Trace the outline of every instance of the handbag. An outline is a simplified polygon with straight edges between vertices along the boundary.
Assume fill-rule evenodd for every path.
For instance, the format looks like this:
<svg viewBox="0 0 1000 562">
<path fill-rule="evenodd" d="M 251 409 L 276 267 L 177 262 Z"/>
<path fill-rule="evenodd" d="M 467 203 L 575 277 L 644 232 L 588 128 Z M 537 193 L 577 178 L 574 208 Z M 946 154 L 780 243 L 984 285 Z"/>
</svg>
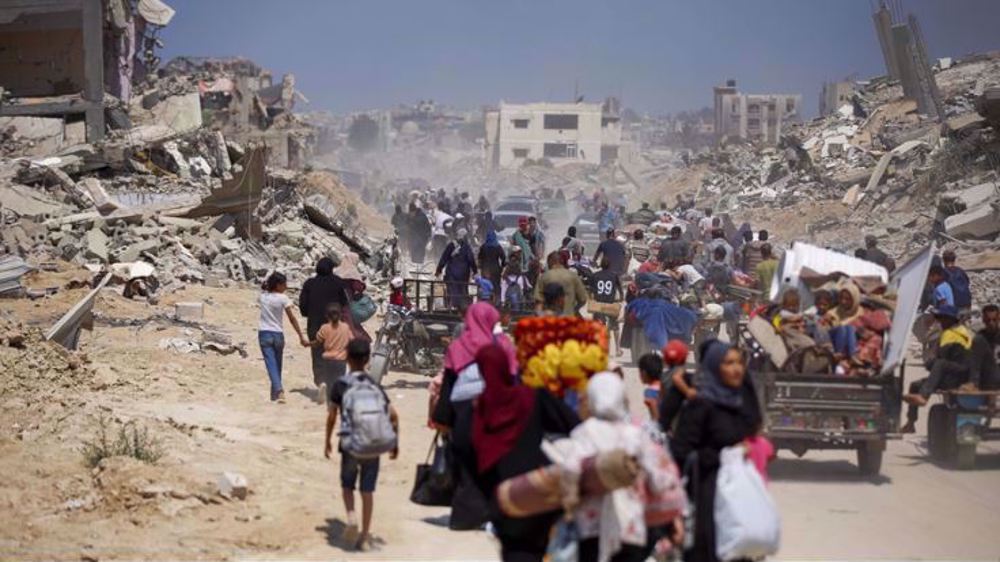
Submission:
<svg viewBox="0 0 1000 562">
<path fill-rule="evenodd" d="M 414 480 L 414 484 L 410 496 L 410 501 L 419 505 L 445 507 L 450 507 L 454 491 L 454 480 L 450 475 L 451 469 L 447 460 L 447 453 L 441 449 L 447 449 L 447 445 L 439 443 L 440 433 L 436 433 L 429 449 L 424 463 L 417 465 Z M 434 454 L 434 463 L 430 461 Z M 447 477 L 442 472 L 447 473 Z"/>
<path fill-rule="evenodd" d="M 716 536 L 715 552 L 719 559 L 725 561 L 740 559 L 759 559 L 776 554 L 780 543 L 780 518 L 774 501 L 768 492 L 760 474 L 752 462 L 746 458 L 744 447 L 738 445 L 723 449 L 720 453 L 720 467 L 717 478 L 714 508 Z"/>
</svg>

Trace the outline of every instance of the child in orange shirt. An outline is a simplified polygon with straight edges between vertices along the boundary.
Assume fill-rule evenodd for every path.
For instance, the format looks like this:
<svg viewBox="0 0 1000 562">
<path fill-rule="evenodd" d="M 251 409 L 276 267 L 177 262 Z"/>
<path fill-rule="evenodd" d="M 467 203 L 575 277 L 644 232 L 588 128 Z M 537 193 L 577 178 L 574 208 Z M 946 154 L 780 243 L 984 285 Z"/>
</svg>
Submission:
<svg viewBox="0 0 1000 562">
<path fill-rule="evenodd" d="M 332 390 L 335 382 L 346 373 L 347 347 L 352 338 L 352 332 L 348 324 L 342 321 L 342 306 L 338 303 L 332 303 L 327 306 L 326 313 L 328 322 L 320 328 L 310 345 L 323 347 L 322 356 L 323 360 L 319 397 L 324 403 L 328 398 L 328 391 Z"/>
</svg>

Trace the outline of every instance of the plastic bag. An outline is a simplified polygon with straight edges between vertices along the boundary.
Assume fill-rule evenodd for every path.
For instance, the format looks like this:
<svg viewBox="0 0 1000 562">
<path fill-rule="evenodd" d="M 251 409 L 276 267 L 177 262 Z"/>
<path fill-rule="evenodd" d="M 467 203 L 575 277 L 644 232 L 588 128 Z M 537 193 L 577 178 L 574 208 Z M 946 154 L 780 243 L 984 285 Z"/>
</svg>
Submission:
<svg viewBox="0 0 1000 562">
<path fill-rule="evenodd" d="M 577 562 L 579 557 L 579 533 L 575 522 L 571 519 L 562 519 L 558 523 L 554 534 L 548 545 L 547 552 L 547 559 L 550 562 Z"/>
<path fill-rule="evenodd" d="M 377 305 L 369 295 L 363 294 L 350 302 L 351 314 L 356 322 L 362 323 L 374 316 L 377 311 Z"/>
<path fill-rule="evenodd" d="M 743 446 L 734 446 L 722 450 L 720 454 L 720 467 L 717 478 L 714 508 L 716 537 L 716 556 L 723 561 L 747 558 L 757 559 L 776 554 L 780 543 L 780 518 L 775 504 L 755 466 L 746 456 Z"/>
</svg>

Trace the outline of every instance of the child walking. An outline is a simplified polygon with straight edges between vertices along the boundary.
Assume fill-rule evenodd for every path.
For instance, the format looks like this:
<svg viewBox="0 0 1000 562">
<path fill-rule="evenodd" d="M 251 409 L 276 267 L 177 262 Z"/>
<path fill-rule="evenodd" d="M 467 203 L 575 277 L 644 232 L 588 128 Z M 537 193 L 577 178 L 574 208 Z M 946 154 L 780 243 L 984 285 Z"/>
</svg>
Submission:
<svg viewBox="0 0 1000 562">
<path fill-rule="evenodd" d="M 322 347 L 321 381 L 319 388 L 319 399 L 322 404 L 328 397 L 328 389 L 332 388 L 335 381 L 339 380 L 346 373 L 347 347 L 352 338 L 352 332 L 350 328 L 342 319 L 342 306 L 338 303 L 330 303 L 326 309 L 327 322 L 320 328 L 310 345 Z"/>
<path fill-rule="evenodd" d="M 282 385 L 282 370 L 284 343 L 284 335 L 283 314 L 287 316 L 303 347 L 309 345 L 294 314 L 294 304 L 285 294 L 287 287 L 287 277 L 279 272 L 273 272 L 264 282 L 263 291 L 259 297 L 260 315 L 258 338 L 268 376 L 270 380 L 270 400 L 285 403 L 285 395 Z"/>
<path fill-rule="evenodd" d="M 371 355 L 370 344 L 366 340 L 352 339 L 347 348 L 347 362 L 350 372 L 333 383 L 330 396 L 326 426 L 324 456 L 329 459 L 332 453 L 331 439 L 339 412 L 343 411 L 338 449 L 341 455 L 340 477 L 347 522 L 342 541 L 360 551 L 368 550 L 374 503 L 373 496 L 378 478 L 380 454 L 388 453 L 391 460 L 398 456 L 398 442 L 399 426 L 397 413 L 383 389 L 369 377 L 365 370 Z M 358 536 L 354 493 L 359 477 L 362 506 L 361 532 Z"/>
</svg>

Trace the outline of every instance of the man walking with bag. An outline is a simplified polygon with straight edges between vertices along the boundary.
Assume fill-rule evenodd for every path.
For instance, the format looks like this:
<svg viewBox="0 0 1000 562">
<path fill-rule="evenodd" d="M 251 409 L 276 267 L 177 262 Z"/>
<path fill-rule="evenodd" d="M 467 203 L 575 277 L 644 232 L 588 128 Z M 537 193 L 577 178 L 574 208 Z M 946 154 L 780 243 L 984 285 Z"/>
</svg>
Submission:
<svg viewBox="0 0 1000 562">
<path fill-rule="evenodd" d="M 380 456 L 388 452 L 390 460 L 397 458 L 399 428 L 398 415 L 384 390 L 368 376 L 365 370 L 371 356 L 370 343 L 361 339 L 354 339 L 347 346 L 348 375 L 337 380 L 332 387 L 326 426 L 324 457 L 330 458 L 332 451 L 332 434 L 339 412 L 343 411 L 338 449 L 341 455 L 340 477 L 347 522 L 342 540 L 359 551 L 367 551 L 374 505 L 373 497 L 378 477 Z M 362 528 L 358 536 L 354 497 L 354 489 L 359 478 L 362 503 Z"/>
</svg>

